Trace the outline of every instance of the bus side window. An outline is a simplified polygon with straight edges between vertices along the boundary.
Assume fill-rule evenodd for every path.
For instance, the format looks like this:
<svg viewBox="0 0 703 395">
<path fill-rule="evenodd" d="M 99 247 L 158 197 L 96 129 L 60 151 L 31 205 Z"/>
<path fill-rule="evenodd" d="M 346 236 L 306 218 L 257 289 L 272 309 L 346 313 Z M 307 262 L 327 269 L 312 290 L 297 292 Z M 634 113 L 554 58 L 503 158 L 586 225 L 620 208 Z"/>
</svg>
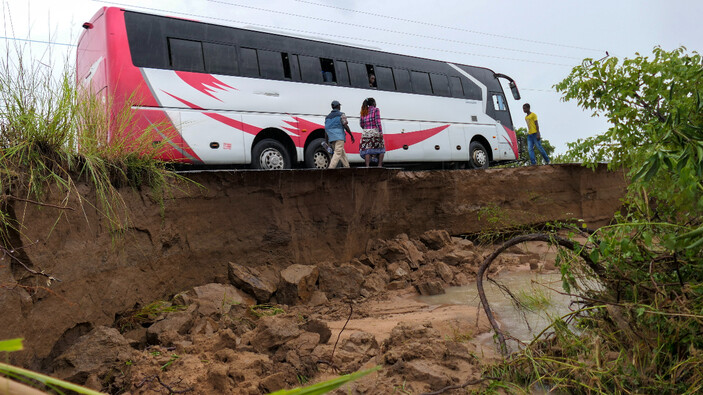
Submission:
<svg viewBox="0 0 703 395">
<path fill-rule="evenodd" d="M 452 97 L 464 97 L 464 92 L 460 77 L 450 77 L 450 80 L 449 78 L 451 93 Z"/>
<path fill-rule="evenodd" d="M 430 75 L 433 92 L 435 95 L 442 96 L 449 96 L 450 94 L 447 76 L 444 75 L 431 73 Z"/>
<path fill-rule="evenodd" d="M 388 67 L 383 67 L 379 66 L 375 68 L 376 74 L 376 79 L 378 88 L 382 90 L 386 90 L 395 91 L 396 87 L 392 69 Z"/>
<path fill-rule="evenodd" d="M 398 91 L 408 93 L 412 93 L 412 86 L 410 80 L 410 76 L 408 70 L 402 69 L 394 69 L 394 75 L 397 88 Z"/>
<path fill-rule="evenodd" d="M 298 55 L 292 54 L 294 55 L 289 55 L 289 61 L 291 69 L 291 76 L 294 81 L 300 81 L 302 80 Z"/>
<path fill-rule="evenodd" d="M 413 89 L 414 93 L 423 94 L 432 94 L 432 87 L 430 81 L 430 77 L 428 73 L 424 72 L 411 71 L 411 77 Z"/>
<path fill-rule="evenodd" d="M 366 64 L 367 78 L 367 87 L 373 88 L 377 88 L 377 84 L 374 67 L 372 64 Z"/>
<path fill-rule="evenodd" d="M 292 75 L 290 59 L 288 53 L 281 53 L 281 59 L 283 66 L 284 74 L 284 78 L 287 79 L 292 79 Z"/>
<path fill-rule="evenodd" d="M 320 58 L 320 67 L 323 78 L 323 82 L 328 83 L 336 83 L 337 79 L 334 65 L 334 61 L 332 59 L 324 58 Z"/>
<path fill-rule="evenodd" d="M 264 50 L 258 50 L 258 56 L 261 75 L 264 78 L 277 79 L 279 80 L 284 79 L 284 69 L 281 56 L 279 52 Z"/>
<path fill-rule="evenodd" d="M 171 66 L 176 70 L 187 71 L 204 72 L 205 70 L 203 56 L 202 42 L 198 41 L 186 40 L 171 38 L 168 39 Z"/>
<path fill-rule="evenodd" d="M 368 88 L 369 86 L 367 70 L 365 64 L 353 63 L 349 62 L 348 64 L 350 80 L 353 87 L 362 88 Z"/>
<path fill-rule="evenodd" d="M 502 94 L 492 94 L 493 103 L 495 111 L 506 111 L 507 107 L 505 103 L 505 100 Z"/>
<path fill-rule="evenodd" d="M 347 66 L 347 62 L 343 61 L 337 61 L 335 62 L 337 73 L 336 72 L 338 84 L 343 86 L 347 86 L 350 84 L 348 68 Z"/>
<path fill-rule="evenodd" d="M 203 43 L 203 47 L 205 63 L 205 68 L 208 73 L 217 74 L 238 75 L 238 65 L 236 51 L 236 47 L 230 45 L 226 45 L 211 43 Z"/>
<path fill-rule="evenodd" d="M 323 83 L 322 73 L 320 71 L 320 62 L 319 58 L 307 56 L 300 55 L 299 60 L 301 71 L 302 80 L 305 82 L 316 83 Z"/>
<path fill-rule="evenodd" d="M 256 49 L 242 47 L 240 50 L 240 58 L 241 66 L 240 68 L 242 76 L 249 77 L 259 77 L 259 66 L 257 53 Z"/>
</svg>

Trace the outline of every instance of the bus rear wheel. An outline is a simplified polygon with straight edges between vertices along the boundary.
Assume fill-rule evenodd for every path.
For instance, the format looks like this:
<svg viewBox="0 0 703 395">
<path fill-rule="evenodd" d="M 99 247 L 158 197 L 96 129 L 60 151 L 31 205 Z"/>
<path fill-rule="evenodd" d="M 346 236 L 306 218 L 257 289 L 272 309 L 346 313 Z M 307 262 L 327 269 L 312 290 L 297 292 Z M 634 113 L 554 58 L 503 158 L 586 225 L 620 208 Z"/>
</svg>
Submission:
<svg viewBox="0 0 703 395">
<path fill-rule="evenodd" d="M 266 170 L 274 170 L 291 169 L 291 160 L 290 155 L 283 145 L 279 141 L 272 139 L 263 139 L 255 145 L 252 151 L 252 168 Z"/>
<path fill-rule="evenodd" d="M 326 140 L 323 138 L 318 138 L 313 140 L 308 146 L 305 151 L 304 158 L 305 166 L 308 168 L 325 169 L 329 167 L 330 161 L 330 156 L 325 149 L 320 145 Z"/>
<path fill-rule="evenodd" d="M 489 165 L 489 159 L 488 152 L 484 146 L 479 141 L 475 141 L 470 143 L 469 152 L 470 154 L 469 163 L 473 169 L 487 169 Z"/>
</svg>

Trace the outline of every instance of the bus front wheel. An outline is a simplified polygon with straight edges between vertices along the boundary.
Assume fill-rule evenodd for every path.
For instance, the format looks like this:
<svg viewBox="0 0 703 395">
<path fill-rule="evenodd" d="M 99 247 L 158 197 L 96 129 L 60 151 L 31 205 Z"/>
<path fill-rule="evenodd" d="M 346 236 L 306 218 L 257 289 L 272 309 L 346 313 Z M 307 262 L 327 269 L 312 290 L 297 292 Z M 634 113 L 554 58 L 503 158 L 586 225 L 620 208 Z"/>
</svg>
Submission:
<svg viewBox="0 0 703 395">
<path fill-rule="evenodd" d="M 325 149 L 320 145 L 326 140 L 323 138 L 318 138 L 313 140 L 308 146 L 305 151 L 304 158 L 306 168 L 326 169 L 329 165 L 330 161 L 330 156 Z"/>
<path fill-rule="evenodd" d="M 266 170 L 274 170 L 291 169 L 291 160 L 290 155 L 285 148 L 279 141 L 272 139 L 263 139 L 255 145 L 252 151 L 252 168 Z"/>
<path fill-rule="evenodd" d="M 469 162 L 472 168 L 477 169 L 484 169 L 488 168 L 489 163 L 489 159 L 488 152 L 484 146 L 479 142 L 475 141 L 470 143 L 469 151 L 470 153 L 470 157 Z"/>
</svg>

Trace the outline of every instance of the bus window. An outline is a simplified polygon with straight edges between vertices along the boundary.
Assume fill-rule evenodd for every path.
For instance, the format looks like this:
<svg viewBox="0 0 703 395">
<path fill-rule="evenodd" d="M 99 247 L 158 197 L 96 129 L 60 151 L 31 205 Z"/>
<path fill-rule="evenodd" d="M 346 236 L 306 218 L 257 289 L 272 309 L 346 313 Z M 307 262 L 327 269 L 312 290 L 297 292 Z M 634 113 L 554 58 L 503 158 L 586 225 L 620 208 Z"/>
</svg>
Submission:
<svg viewBox="0 0 703 395">
<path fill-rule="evenodd" d="M 497 111 L 506 111 L 507 109 L 503 95 L 499 94 L 493 94 L 492 96 L 494 108 Z"/>
<path fill-rule="evenodd" d="M 392 68 L 378 66 L 375 68 L 377 85 L 379 89 L 395 91 L 396 89 Z"/>
<path fill-rule="evenodd" d="M 319 58 L 307 56 L 300 55 L 299 58 L 302 80 L 305 82 L 318 83 L 322 83 L 323 79 L 322 74 L 320 68 L 320 62 Z"/>
<path fill-rule="evenodd" d="M 242 47 L 240 50 L 240 58 L 241 66 L 240 68 L 242 76 L 253 77 L 259 77 L 259 66 L 257 54 L 257 50 L 255 49 Z"/>
<path fill-rule="evenodd" d="M 408 70 L 402 69 L 394 69 L 394 74 L 397 90 L 401 92 L 412 93 L 412 86 L 410 80 L 410 76 Z"/>
<path fill-rule="evenodd" d="M 454 97 L 464 97 L 464 92 L 463 87 L 461 81 L 461 79 L 457 77 L 450 77 L 449 82 L 450 82 L 451 96 Z"/>
<path fill-rule="evenodd" d="M 373 88 L 377 88 L 377 83 L 375 73 L 374 66 L 370 64 L 366 64 L 368 87 Z"/>
<path fill-rule="evenodd" d="M 265 78 L 276 79 L 284 79 L 284 68 L 280 52 L 277 52 L 265 50 L 258 50 L 259 67 L 260 67 L 261 76 Z"/>
<path fill-rule="evenodd" d="M 290 61 L 289 57 L 287 53 L 281 53 L 281 58 L 283 66 L 284 74 L 284 78 L 287 79 L 292 79 L 292 77 Z"/>
<path fill-rule="evenodd" d="M 368 75 L 367 70 L 365 64 L 353 63 L 348 63 L 350 80 L 353 87 L 364 88 L 369 88 Z"/>
<path fill-rule="evenodd" d="M 203 57 L 202 43 L 198 41 L 184 40 L 172 38 L 168 38 L 171 66 L 176 70 L 205 72 Z"/>
<path fill-rule="evenodd" d="M 238 67 L 236 49 L 234 46 L 211 43 L 203 43 L 203 48 L 206 72 L 214 74 L 238 75 Z"/>
<path fill-rule="evenodd" d="M 450 94 L 447 76 L 444 75 L 431 73 L 430 75 L 433 93 L 439 96 L 449 96 Z"/>
<path fill-rule="evenodd" d="M 332 59 L 324 58 L 320 58 L 320 66 L 323 78 L 323 82 L 328 83 L 336 83 L 337 79 L 335 71 L 334 62 Z"/>
<path fill-rule="evenodd" d="M 413 89 L 414 93 L 423 94 L 432 94 L 432 89 L 430 81 L 430 77 L 428 73 L 424 72 L 411 71 L 411 77 Z"/>
<path fill-rule="evenodd" d="M 291 69 L 291 76 L 294 81 L 299 81 L 302 79 L 301 76 L 300 67 L 298 57 L 298 55 L 292 54 L 294 55 L 289 55 L 289 61 Z"/>
<path fill-rule="evenodd" d="M 347 62 L 343 61 L 337 61 L 335 62 L 337 73 L 336 72 L 338 84 L 344 86 L 348 86 L 350 82 L 349 79 L 349 74 L 347 64 Z"/>
</svg>

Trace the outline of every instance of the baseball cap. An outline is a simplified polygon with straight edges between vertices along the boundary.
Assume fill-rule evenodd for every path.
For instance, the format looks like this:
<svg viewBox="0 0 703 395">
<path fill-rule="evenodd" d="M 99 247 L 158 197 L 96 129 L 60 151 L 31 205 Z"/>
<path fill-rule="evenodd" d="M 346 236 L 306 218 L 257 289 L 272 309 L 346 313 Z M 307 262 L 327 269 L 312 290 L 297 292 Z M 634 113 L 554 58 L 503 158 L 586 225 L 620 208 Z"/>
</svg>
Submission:
<svg viewBox="0 0 703 395">
<path fill-rule="evenodd" d="M 341 106 L 340 102 L 336 100 L 333 100 L 331 104 L 331 107 L 336 107 Z"/>
</svg>

